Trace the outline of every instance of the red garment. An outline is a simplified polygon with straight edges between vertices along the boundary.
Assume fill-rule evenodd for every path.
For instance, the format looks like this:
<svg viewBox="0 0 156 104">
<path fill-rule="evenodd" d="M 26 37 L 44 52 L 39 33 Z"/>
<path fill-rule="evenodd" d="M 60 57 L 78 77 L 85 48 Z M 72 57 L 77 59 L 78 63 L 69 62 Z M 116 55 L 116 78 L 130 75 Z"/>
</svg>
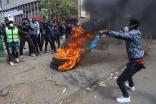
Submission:
<svg viewBox="0 0 156 104">
<path fill-rule="evenodd" d="M 139 59 L 133 60 L 130 60 L 130 62 L 140 63 L 138 64 L 144 64 L 145 63 L 143 58 Z"/>
</svg>

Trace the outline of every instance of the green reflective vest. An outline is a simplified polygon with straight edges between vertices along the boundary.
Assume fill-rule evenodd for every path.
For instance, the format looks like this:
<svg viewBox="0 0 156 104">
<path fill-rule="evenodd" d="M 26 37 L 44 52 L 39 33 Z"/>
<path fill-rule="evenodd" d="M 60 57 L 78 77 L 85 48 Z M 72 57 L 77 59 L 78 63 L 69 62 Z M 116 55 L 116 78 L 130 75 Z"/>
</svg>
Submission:
<svg viewBox="0 0 156 104">
<path fill-rule="evenodd" d="M 6 37 L 6 41 L 7 43 L 16 42 L 20 42 L 19 36 L 19 32 L 18 28 L 10 29 L 7 27 L 5 29 Z"/>
</svg>

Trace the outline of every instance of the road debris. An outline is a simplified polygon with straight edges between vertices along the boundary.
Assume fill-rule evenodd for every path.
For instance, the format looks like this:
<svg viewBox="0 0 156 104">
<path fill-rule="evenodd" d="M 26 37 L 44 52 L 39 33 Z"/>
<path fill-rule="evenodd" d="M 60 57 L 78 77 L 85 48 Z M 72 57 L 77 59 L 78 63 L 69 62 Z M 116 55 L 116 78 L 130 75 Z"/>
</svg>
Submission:
<svg viewBox="0 0 156 104">
<path fill-rule="evenodd" d="M 115 72 L 111 73 L 109 76 L 108 74 L 107 80 L 116 80 L 118 78 L 119 74 L 118 72 Z"/>
<path fill-rule="evenodd" d="M 0 90 L 0 96 L 4 97 L 7 96 L 8 96 L 9 92 L 9 87 L 5 87 L 7 88 L 2 88 L 4 89 Z"/>
<path fill-rule="evenodd" d="M 119 73 L 117 72 L 114 73 L 117 75 L 119 75 Z"/>
<path fill-rule="evenodd" d="M 101 87 L 106 87 L 107 86 L 105 82 L 100 82 L 97 84 Z"/>
<path fill-rule="evenodd" d="M 63 95 L 67 90 L 67 88 L 64 88 L 64 90 L 62 92 Z"/>
<path fill-rule="evenodd" d="M 63 104 L 62 100 L 59 104 Z"/>
<path fill-rule="evenodd" d="M 15 104 L 14 98 L 11 98 L 10 104 Z"/>
<path fill-rule="evenodd" d="M 95 85 L 93 86 L 91 87 L 94 88 L 95 88 L 99 85 Z"/>
<path fill-rule="evenodd" d="M 46 80 L 49 81 L 53 81 L 53 78 L 51 77 L 47 77 Z"/>
<path fill-rule="evenodd" d="M 87 95 L 87 92 L 85 91 L 81 92 L 84 94 L 82 95 Z"/>
<path fill-rule="evenodd" d="M 89 87 L 87 87 L 86 90 L 91 91 L 93 91 L 93 89 Z"/>
</svg>

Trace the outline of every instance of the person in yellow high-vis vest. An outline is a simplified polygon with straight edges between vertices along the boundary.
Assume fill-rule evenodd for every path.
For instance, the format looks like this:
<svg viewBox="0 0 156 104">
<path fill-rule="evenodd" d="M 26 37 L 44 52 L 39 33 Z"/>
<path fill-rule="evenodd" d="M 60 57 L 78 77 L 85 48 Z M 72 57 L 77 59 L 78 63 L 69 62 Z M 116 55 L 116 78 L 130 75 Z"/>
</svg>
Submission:
<svg viewBox="0 0 156 104">
<path fill-rule="evenodd" d="M 14 65 L 14 62 L 18 63 L 21 61 L 19 60 L 20 54 L 19 44 L 20 44 L 19 29 L 15 26 L 14 25 L 14 20 L 9 20 L 9 22 L 7 26 L 5 28 L 4 34 L 6 46 L 8 54 L 8 61 L 10 65 Z"/>
</svg>

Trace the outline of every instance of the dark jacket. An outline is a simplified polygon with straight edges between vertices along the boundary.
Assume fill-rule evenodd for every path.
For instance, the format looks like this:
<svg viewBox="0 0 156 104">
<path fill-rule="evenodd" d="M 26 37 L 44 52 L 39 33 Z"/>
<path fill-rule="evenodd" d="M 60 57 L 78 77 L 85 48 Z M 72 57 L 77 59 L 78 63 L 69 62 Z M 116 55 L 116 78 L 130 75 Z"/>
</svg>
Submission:
<svg viewBox="0 0 156 104">
<path fill-rule="evenodd" d="M 43 36 L 48 36 L 49 30 L 49 24 L 45 22 L 41 22 L 40 25 L 40 29 L 42 37 Z"/>
<path fill-rule="evenodd" d="M 59 38 L 59 29 L 57 24 L 52 24 L 48 26 L 50 27 L 49 28 L 50 32 L 49 30 L 49 36 L 52 36 L 55 40 L 58 36 Z"/>
<path fill-rule="evenodd" d="M 19 30 L 21 40 L 22 39 L 26 39 L 30 38 L 30 36 L 32 33 L 33 29 L 29 26 L 21 26 Z"/>
</svg>

